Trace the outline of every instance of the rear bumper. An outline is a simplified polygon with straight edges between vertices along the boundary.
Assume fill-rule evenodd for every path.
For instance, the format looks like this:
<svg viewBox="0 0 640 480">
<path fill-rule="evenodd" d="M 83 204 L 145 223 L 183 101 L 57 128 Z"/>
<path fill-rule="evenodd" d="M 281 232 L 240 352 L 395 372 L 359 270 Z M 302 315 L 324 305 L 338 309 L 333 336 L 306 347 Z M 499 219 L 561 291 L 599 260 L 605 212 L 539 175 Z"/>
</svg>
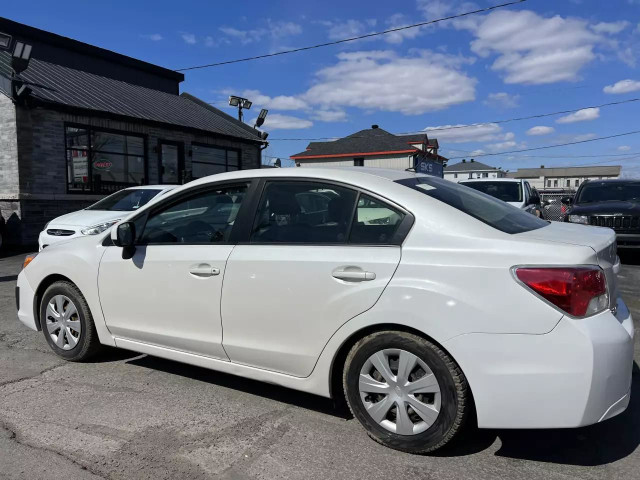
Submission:
<svg viewBox="0 0 640 480">
<path fill-rule="evenodd" d="M 624 411 L 628 405 L 632 375 L 634 327 L 632 317 L 622 299 L 618 299 L 616 315 L 608 310 L 590 318 L 574 320 L 564 317 L 552 331 L 543 335 L 516 335 L 470 334 L 458 336 L 443 344 L 458 362 L 469 381 L 476 405 L 479 426 L 483 428 L 569 428 L 594 424 L 612 417 Z"/>
<path fill-rule="evenodd" d="M 38 326 L 34 314 L 34 301 L 35 293 L 26 278 L 23 270 L 18 276 L 16 291 L 16 301 L 18 309 L 17 315 L 19 320 L 28 327 L 33 330 L 38 330 Z"/>
</svg>

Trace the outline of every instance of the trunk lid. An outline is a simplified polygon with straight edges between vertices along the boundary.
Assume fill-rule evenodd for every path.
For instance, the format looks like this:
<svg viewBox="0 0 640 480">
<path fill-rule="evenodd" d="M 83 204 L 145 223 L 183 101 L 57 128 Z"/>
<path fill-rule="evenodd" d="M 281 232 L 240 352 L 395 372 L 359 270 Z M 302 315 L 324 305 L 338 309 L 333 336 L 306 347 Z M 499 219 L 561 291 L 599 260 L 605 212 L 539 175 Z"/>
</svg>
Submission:
<svg viewBox="0 0 640 480">
<path fill-rule="evenodd" d="M 618 268 L 616 239 L 615 232 L 610 228 L 590 226 L 559 222 L 551 222 L 548 226 L 538 229 L 518 234 L 517 236 L 530 240 L 538 240 L 543 242 L 560 243 L 589 247 L 595 252 L 598 264 L 603 270 L 607 279 L 610 307 L 616 306 L 617 297 L 617 277 L 613 267 Z"/>
</svg>

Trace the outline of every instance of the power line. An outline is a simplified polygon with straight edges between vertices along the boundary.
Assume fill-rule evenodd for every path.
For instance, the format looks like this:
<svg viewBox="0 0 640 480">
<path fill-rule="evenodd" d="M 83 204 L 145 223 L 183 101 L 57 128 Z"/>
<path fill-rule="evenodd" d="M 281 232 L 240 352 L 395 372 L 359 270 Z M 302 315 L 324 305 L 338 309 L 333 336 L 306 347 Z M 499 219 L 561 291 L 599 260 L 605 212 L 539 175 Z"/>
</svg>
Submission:
<svg viewBox="0 0 640 480">
<path fill-rule="evenodd" d="M 640 102 L 640 98 L 632 98 L 630 99 L 596 105 L 585 106 L 574 109 L 558 111 L 520 117 L 461 125 L 456 125 L 444 127 L 435 127 L 419 131 L 398 133 L 394 135 L 428 134 L 429 132 L 461 129 L 496 124 L 500 124 L 512 122 L 541 118 L 571 113 L 586 109 L 597 108 L 602 108 L 636 102 Z M 303 141 L 326 140 L 333 140 L 339 137 L 332 137 L 304 138 L 273 138 L 269 141 Z M 350 138 L 363 138 L 363 136 L 350 136 Z"/>
<path fill-rule="evenodd" d="M 249 61 L 266 58 L 324 47 L 345 43 L 395 32 L 423 26 L 480 13 L 486 12 L 524 2 L 528 0 L 516 0 L 510 2 L 479 9 L 459 14 L 405 26 L 397 27 L 386 30 L 329 42 L 286 50 L 272 53 L 238 59 L 219 62 L 176 69 L 175 71 L 181 72 L 225 65 Z"/>
<path fill-rule="evenodd" d="M 495 153 L 485 153 L 474 155 L 474 158 L 481 157 L 490 156 L 505 155 L 530 151 L 546 149 L 567 146 L 586 143 L 621 137 L 640 133 L 640 130 L 611 135 L 578 141 L 536 147 Z M 466 158 L 466 156 L 460 156 L 458 157 L 450 157 L 449 160 Z"/>
<path fill-rule="evenodd" d="M 605 153 L 597 155 L 533 155 L 519 155 L 513 158 L 547 158 L 551 159 L 576 158 L 597 158 L 620 157 L 634 157 L 640 155 L 640 152 L 630 152 L 623 154 L 609 154 Z M 609 160 L 614 162 L 615 159 Z M 460 151 L 459 149 L 454 151 Z"/>
</svg>

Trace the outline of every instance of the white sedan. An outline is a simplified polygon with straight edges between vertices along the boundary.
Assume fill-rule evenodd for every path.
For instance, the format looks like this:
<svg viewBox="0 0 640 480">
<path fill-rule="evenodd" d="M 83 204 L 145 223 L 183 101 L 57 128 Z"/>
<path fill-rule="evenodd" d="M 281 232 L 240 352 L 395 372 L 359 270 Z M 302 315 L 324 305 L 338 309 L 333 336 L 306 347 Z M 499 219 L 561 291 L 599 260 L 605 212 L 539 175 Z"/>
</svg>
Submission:
<svg viewBox="0 0 640 480">
<path fill-rule="evenodd" d="M 439 178 L 405 172 L 377 169 L 294 169 L 244 170 L 196 180 L 139 209 L 109 232 L 49 247 L 26 261 L 17 283 L 18 318 L 32 330 L 41 330 L 53 351 L 71 361 L 83 361 L 108 345 L 222 371 L 328 397 L 345 397 L 352 411 L 371 437 L 387 446 L 409 452 L 429 452 L 443 446 L 455 436 L 475 408 L 479 428 L 542 428 L 577 427 L 603 421 L 624 411 L 629 403 L 633 356 L 633 321 L 616 288 L 617 257 L 613 230 L 544 221 L 482 193 Z"/>
<path fill-rule="evenodd" d="M 90 206 L 84 209 L 66 214 L 56 218 L 47 223 L 39 235 L 39 251 L 51 244 L 86 235 L 97 235 L 105 231 L 130 213 L 143 206 L 148 202 L 175 188 L 175 185 L 147 185 L 127 188 L 114 193 Z"/>
</svg>

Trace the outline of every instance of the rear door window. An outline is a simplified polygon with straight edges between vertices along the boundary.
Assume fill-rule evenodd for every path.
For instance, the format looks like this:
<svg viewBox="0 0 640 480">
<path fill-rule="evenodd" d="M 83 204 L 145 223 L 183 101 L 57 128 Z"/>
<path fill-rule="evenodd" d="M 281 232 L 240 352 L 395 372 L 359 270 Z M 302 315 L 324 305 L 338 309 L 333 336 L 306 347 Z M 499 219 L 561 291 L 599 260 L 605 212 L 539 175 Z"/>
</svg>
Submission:
<svg viewBox="0 0 640 480">
<path fill-rule="evenodd" d="M 393 238 L 404 218 L 405 214 L 383 202 L 365 194 L 360 194 L 353 225 L 349 240 L 350 243 L 361 244 L 389 244 Z"/>
</svg>

